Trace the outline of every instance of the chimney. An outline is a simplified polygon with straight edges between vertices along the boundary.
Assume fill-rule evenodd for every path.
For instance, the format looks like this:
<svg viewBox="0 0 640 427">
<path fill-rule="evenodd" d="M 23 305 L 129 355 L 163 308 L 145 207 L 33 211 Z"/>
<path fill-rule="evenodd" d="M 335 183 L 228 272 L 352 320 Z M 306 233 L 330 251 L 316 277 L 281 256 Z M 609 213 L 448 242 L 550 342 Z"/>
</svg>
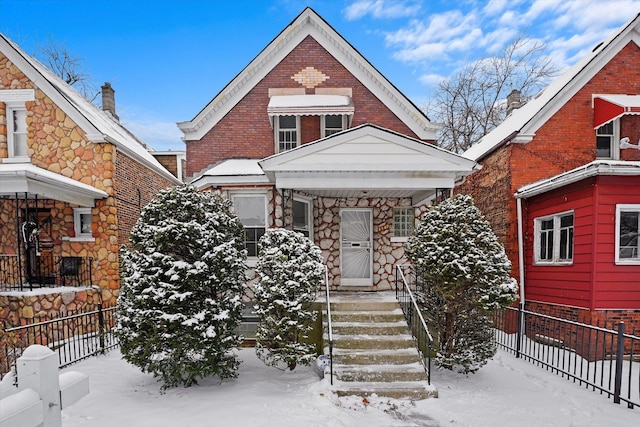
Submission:
<svg viewBox="0 0 640 427">
<path fill-rule="evenodd" d="M 110 83 L 106 82 L 102 87 L 101 85 L 102 95 L 102 109 L 108 112 L 119 122 L 119 118 L 116 113 L 115 104 L 115 92 Z"/>
<path fill-rule="evenodd" d="M 506 110 L 507 116 L 511 114 L 513 110 L 520 108 L 522 105 L 521 98 L 521 94 L 519 90 L 514 89 L 511 92 L 507 97 L 507 105 Z"/>
</svg>

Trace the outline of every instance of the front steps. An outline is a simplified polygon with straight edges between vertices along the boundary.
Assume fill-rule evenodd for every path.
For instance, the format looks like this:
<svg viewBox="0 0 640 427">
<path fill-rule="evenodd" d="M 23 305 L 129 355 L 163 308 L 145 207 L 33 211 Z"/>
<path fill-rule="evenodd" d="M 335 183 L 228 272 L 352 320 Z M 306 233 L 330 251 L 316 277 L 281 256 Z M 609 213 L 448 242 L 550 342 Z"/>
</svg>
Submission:
<svg viewBox="0 0 640 427">
<path fill-rule="evenodd" d="M 333 352 L 334 374 L 334 388 L 339 396 L 355 395 L 364 397 L 374 395 L 392 398 L 406 398 L 418 400 L 437 396 L 437 390 L 428 384 L 428 379 L 403 314 L 392 292 L 339 292 L 331 294 L 331 307 L 334 343 Z M 324 374 L 329 375 L 328 367 Z"/>
</svg>

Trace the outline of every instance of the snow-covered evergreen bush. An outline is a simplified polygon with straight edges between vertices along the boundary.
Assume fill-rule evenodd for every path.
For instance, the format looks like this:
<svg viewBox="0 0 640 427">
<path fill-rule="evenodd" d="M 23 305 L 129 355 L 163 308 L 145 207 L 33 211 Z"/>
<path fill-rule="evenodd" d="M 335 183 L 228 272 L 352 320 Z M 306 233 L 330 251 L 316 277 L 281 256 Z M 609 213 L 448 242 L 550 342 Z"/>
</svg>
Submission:
<svg viewBox="0 0 640 427">
<path fill-rule="evenodd" d="M 287 229 L 268 229 L 259 242 L 259 251 L 256 269 L 260 281 L 255 285 L 255 312 L 258 317 L 258 323 L 256 335 L 256 354 L 267 365 L 276 366 L 282 362 L 292 371 L 298 364 L 308 365 L 316 357 L 313 345 L 305 341 L 312 328 L 311 322 L 315 319 L 315 314 L 310 308 L 311 304 L 316 298 L 316 293 L 324 278 L 324 266 L 320 249 L 302 234 Z"/>
<path fill-rule="evenodd" d="M 425 314 L 435 331 L 438 351 L 436 363 L 443 368 L 456 369 L 464 373 L 475 372 L 495 354 L 496 349 L 491 338 L 491 325 L 489 319 L 491 312 L 512 303 L 518 297 L 516 280 L 510 277 L 511 265 L 502 246 L 470 196 L 458 195 L 439 204 L 428 211 L 407 243 L 407 256 L 413 263 L 423 285 L 421 299 Z"/>
<path fill-rule="evenodd" d="M 243 248 L 244 229 L 241 223 L 231 211 L 229 202 L 209 192 L 200 192 L 192 186 L 184 185 L 161 191 L 155 199 L 142 210 L 141 216 L 131 231 L 130 248 L 121 247 L 121 285 L 117 308 L 117 334 L 124 360 L 162 379 L 165 388 L 179 385 L 190 386 L 199 378 L 214 375 L 224 378 L 235 377 L 239 362 L 232 350 L 240 344 L 240 339 L 234 331 L 241 319 L 243 284 L 245 280 L 245 268 L 246 252 Z"/>
</svg>

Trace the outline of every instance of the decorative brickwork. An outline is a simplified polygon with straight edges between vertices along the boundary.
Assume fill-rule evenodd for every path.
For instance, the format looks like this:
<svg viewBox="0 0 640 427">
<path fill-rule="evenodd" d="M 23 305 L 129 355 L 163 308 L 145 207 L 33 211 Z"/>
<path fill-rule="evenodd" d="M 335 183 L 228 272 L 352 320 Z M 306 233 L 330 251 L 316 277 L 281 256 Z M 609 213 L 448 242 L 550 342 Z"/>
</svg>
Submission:
<svg viewBox="0 0 640 427">
<path fill-rule="evenodd" d="M 314 88 L 331 78 L 320 71 L 311 66 L 303 69 L 297 73 L 290 78 L 306 88 Z"/>
</svg>

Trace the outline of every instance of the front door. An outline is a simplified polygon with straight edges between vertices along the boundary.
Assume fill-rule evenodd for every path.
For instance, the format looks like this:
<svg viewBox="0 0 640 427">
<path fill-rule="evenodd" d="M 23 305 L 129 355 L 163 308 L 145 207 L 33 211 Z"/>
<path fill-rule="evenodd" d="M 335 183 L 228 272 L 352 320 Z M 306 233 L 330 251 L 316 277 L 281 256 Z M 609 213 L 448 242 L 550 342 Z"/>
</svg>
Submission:
<svg viewBox="0 0 640 427">
<path fill-rule="evenodd" d="M 350 286 L 372 286 L 373 282 L 372 278 L 373 254 L 372 211 L 368 209 L 341 209 L 340 213 L 341 225 L 341 251 L 340 255 L 341 275 L 341 285 Z"/>
</svg>

